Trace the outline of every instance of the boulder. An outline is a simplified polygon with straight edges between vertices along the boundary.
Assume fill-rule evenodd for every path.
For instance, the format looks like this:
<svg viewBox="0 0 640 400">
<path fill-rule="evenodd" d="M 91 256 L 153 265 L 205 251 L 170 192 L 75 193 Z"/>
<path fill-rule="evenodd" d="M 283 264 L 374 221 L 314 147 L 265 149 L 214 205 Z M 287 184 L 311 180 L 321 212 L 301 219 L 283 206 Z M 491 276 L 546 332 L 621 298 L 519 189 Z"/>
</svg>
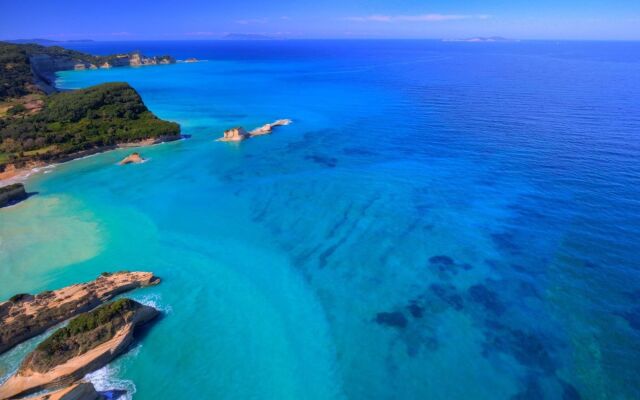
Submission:
<svg viewBox="0 0 640 400">
<path fill-rule="evenodd" d="M 0 187 L 0 207 L 3 207 L 14 204 L 27 198 L 28 194 L 26 192 L 23 184 L 19 183 L 15 183 L 7 186 Z"/>
</svg>

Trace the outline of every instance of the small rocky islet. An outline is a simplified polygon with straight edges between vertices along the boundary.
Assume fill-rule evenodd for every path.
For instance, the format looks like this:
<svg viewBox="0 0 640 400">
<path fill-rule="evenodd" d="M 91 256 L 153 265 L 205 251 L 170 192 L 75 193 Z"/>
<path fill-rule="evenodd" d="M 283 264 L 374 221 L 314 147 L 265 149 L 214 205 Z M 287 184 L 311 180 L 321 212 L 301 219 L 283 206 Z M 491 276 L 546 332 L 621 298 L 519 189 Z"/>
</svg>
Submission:
<svg viewBox="0 0 640 400">
<path fill-rule="evenodd" d="M 248 132 L 242 127 L 236 127 L 226 130 L 223 134 L 222 138 L 217 139 L 217 141 L 226 142 L 238 142 L 257 136 L 266 135 L 272 133 L 275 127 L 290 125 L 293 121 L 289 119 L 281 119 L 271 123 L 269 123 Z"/>
<path fill-rule="evenodd" d="M 101 368 L 118 356 L 127 351 L 134 339 L 134 333 L 138 327 L 152 321 L 161 313 L 157 310 L 127 298 L 112 300 L 116 295 L 141 287 L 158 284 L 161 280 L 149 272 L 122 272 L 104 273 L 94 281 L 69 286 L 58 290 L 44 292 L 37 295 L 19 294 L 0 304 L 0 354 L 18 344 L 45 331 L 50 327 L 72 318 L 67 325 L 55 331 L 24 358 L 17 371 L 0 386 L 0 399 L 11 399 L 50 389 L 55 391 L 31 398 L 38 399 L 94 400 L 103 398 L 90 383 L 81 381 L 86 374 Z"/>
<path fill-rule="evenodd" d="M 136 152 L 134 152 L 120 161 L 118 164 L 119 165 L 137 164 L 142 163 L 146 161 L 147 160 L 143 158 L 140 153 Z"/>
</svg>

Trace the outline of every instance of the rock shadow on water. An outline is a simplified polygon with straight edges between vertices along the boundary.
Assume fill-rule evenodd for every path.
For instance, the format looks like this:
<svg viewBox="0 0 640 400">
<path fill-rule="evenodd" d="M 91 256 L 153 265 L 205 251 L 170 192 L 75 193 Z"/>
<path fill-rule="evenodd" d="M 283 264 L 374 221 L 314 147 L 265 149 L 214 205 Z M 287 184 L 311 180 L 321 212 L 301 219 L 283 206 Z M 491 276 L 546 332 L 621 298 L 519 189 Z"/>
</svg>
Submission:
<svg viewBox="0 0 640 400">
<path fill-rule="evenodd" d="M 126 390 L 116 389 L 111 390 L 101 391 L 98 392 L 103 400 L 117 400 L 126 398 L 127 392 Z"/>
</svg>

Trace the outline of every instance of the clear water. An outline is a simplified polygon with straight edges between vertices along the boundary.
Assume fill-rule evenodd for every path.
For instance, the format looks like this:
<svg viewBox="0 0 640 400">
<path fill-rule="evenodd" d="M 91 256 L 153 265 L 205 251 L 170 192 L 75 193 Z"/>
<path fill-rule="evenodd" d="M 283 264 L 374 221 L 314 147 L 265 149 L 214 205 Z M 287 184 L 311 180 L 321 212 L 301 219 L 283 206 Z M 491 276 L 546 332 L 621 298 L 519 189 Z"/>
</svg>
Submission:
<svg viewBox="0 0 640 400">
<path fill-rule="evenodd" d="M 26 186 L 38 195 L 0 213 L 0 299 L 19 292 L 36 292 L 94 278 L 99 272 L 126 269 L 151 270 L 163 278 L 162 285 L 134 292 L 133 297 L 161 307 L 165 315 L 129 354 L 90 377 L 102 389 L 122 388 L 137 399 L 171 398 L 266 399 L 640 399 L 640 43 L 574 42 L 536 42 L 477 44 L 418 41 L 286 41 L 278 42 L 170 42 L 77 44 L 79 50 L 108 53 L 138 48 L 149 54 L 170 54 L 209 60 L 195 64 L 60 73 L 58 84 L 65 88 L 78 88 L 109 81 L 128 81 L 158 116 L 179 122 L 190 139 L 141 149 L 148 163 L 123 167 L 115 165 L 129 151 L 115 151 L 68 163 L 31 179 Z M 295 124 L 238 145 L 214 142 L 224 129 L 238 125 L 252 128 L 280 118 L 292 118 Z M 8 375 L 33 342 L 0 357 L 0 375 Z"/>
</svg>

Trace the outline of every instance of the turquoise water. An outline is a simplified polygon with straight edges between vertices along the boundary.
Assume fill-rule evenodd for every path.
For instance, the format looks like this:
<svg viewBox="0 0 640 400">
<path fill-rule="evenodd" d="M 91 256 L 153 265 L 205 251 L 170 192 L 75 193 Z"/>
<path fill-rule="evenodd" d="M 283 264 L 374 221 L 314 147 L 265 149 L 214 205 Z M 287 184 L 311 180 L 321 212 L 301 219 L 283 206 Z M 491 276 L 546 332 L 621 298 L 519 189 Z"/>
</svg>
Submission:
<svg viewBox="0 0 640 400">
<path fill-rule="evenodd" d="M 101 271 L 149 270 L 163 278 L 162 285 L 134 292 L 131 297 L 162 308 L 164 315 L 127 355 L 89 377 L 102 390 L 121 388 L 136 399 L 180 398 L 263 399 L 640 399 L 640 270 L 640 80 L 640 43 L 539 42 L 475 44 L 420 41 L 295 41 L 287 42 L 163 42 L 78 44 L 78 49 L 102 54 L 139 48 L 148 54 L 173 54 L 180 58 L 194 56 L 207 61 L 194 64 L 59 73 L 59 87 L 78 88 L 112 80 L 132 83 L 154 114 L 179 122 L 190 139 L 141 149 L 147 163 L 122 167 L 115 164 L 131 151 L 119 150 L 67 163 L 28 180 L 27 189 L 38 194 L 0 213 L 0 298 L 58 287 L 95 278 Z M 295 121 L 271 135 L 236 144 L 213 141 L 231 126 L 255 127 L 284 117 Z M 0 376 L 6 376 L 35 343 L 35 339 L 0 357 Z"/>
</svg>

